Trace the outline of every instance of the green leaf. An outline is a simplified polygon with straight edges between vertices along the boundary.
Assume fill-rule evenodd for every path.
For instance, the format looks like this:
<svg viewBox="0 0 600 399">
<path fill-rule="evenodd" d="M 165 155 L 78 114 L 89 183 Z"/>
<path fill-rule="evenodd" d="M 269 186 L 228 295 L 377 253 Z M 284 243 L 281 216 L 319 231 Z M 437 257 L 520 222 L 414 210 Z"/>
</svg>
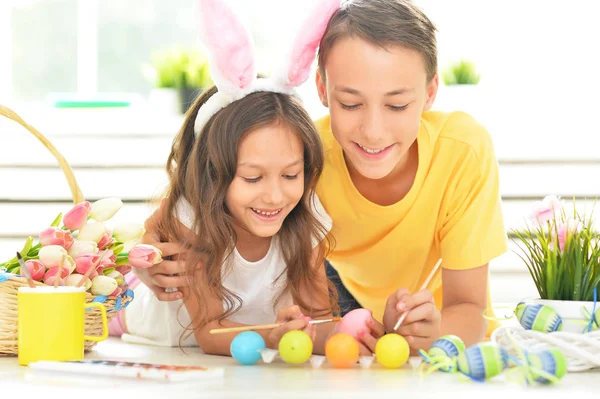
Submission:
<svg viewBox="0 0 600 399">
<path fill-rule="evenodd" d="M 112 250 L 114 254 L 118 256 L 123 250 L 124 248 L 124 243 L 119 243 L 116 245 L 112 245 L 110 249 Z"/>
<path fill-rule="evenodd" d="M 50 226 L 53 227 L 58 227 L 60 224 L 62 220 L 62 215 L 63 217 L 62 211 L 54 220 L 51 224 Z"/>
<path fill-rule="evenodd" d="M 116 266 L 121 266 L 129 264 L 129 261 L 127 257 L 120 257 L 122 258 L 117 258 L 116 262 Z"/>
<path fill-rule="evenodd" d="M 111 268 L 107 268 L 103 270 L 103 274 L 106 275 L 110 274 L 111 273 L 117 269 L 113 267 L 109 267 Z"/>
</svg>

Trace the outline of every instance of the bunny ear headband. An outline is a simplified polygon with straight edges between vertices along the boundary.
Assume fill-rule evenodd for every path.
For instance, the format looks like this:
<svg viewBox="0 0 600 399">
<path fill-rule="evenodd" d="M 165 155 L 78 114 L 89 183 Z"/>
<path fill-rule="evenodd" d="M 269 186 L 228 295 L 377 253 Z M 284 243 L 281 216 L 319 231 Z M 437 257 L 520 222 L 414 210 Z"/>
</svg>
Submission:
<svg viewBox="0 0 600 399">
<path fill-rule="evenodd" d="M 316 55 L 317 48 L 330 18 L 340 5 L 340 0 L 319 0 L 302 25 L 294 41 L 290 52 L 281 66 L 275 70 L 271 77 L 256 79 L 254 44 L 249 32 L 223 0 L 199 0 L 200 10 L 199 26 L 201 39 L 207 49 L 209 55 L 211 76 L 218 90 L 200 109 L 195 120 L 194 131 L 197 136 L 209 119 L 221 109 L 251 93 L 265 91 L 296 95 L 294 88 L 305 82 L 308 77 L 311 65 Z"/>
</svg>

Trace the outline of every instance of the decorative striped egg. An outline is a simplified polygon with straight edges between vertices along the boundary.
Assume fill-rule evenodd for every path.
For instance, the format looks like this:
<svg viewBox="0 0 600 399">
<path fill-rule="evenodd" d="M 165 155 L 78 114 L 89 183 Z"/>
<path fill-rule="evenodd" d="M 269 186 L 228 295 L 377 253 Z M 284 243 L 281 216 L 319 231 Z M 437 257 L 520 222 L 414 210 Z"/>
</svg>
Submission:
<svg viewBox="0 0 600 399">
<path fill-rule="evenodd" d="M 436 340 L 431 347 L 428 352 L 429 358 L 448 358 L 453 359 L 457 357 L 461 353 L 465 351 L 465 345 L 462 340 L 458 337 L 454 335 L 445 335 Z M 445 367 L 441 367 L 439 370 L 447 372 L 449 371 L 453 371 L 454 367 L 447 366 Z"/>
<path fill-rule="evenodd" d="M 457 362 L 458 370 L 464 374 L 476 380 L 482 380 L 496 376 L 504 371 L 508 364 L 508 354 L 504 349 L 491 342 L 485 342 L 467 348 L 463 353 L 459 354 Z"/>
<path fill-rule="evenodd" d="M 533 367 L 544 371 L 560 379 L 567 373 L 567 362 L 563 353 L 558 348 L 550 348 L 550 349 L 534 352 L 528 354 L 528 362 Z M 551 383 L 551 381 L 532 370 L 535 381 L 545 384 Z"/>
<path fill-rule="evenodd" d="M 562 319 L 559 314 L 550 307 L 542 304 L 520 302 L 516 307 L 515 314 L 521 325 L 526 329 L 547 333 L 561 330 L 563 326 Z"/>
</svg>

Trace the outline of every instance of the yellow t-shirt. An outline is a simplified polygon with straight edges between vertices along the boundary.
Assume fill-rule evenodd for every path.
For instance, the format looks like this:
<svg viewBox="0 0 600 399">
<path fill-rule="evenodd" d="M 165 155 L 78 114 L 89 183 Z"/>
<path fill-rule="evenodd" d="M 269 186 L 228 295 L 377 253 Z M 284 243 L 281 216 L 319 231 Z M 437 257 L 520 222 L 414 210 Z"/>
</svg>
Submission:
<svg viewBox="0 0 600 399">
<path fill-rule="evenodd" d="M 324 170 L 317 187 L 318 197 L 333 221 L 332 234 L 335 244 L 327 259 L 338 272 L 344 285 L 363 307 L 372 310 L 376 319 L 381 321 L 387 298 L 399 288 L 406 288 L 413 293 L 418 290 L 439 258 L 443 258 L 443 268 L 460 270 L 478 267 L 507 251 L 507 242 L 501 207 L 498 168 L 491 138 L 486 129 L 467 114 L 458 112 L 450 113 L 431 111 L 423 114 L 418 135 L 418 168 L 414 182 L 409 192 L 401 201 L 389 206 L 381 206 L 371 202 L 360 194 L 351 180 L 340 146 L 333 136 L 328 116 L 316 122 L 323 141 L 325 156 Z M 442 307 L 441 272 L 429 284 L 438 307 Z M 489 332 L 497 323 L 489 323 Z"/>
</svg>

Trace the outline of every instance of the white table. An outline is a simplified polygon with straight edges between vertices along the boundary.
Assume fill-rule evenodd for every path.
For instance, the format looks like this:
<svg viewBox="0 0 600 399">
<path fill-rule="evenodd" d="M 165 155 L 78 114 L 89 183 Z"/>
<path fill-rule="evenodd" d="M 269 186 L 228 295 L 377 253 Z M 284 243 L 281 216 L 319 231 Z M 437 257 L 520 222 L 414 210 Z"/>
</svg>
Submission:
<svg viewBox="0 0 600 399">
<path fill-rule="evenodd" d="M 37 399 L 53 397 L 85 399 L 92 398 L 171 398 L 175 399 L 211 397 L 274 398 L 404 398 L 408 396 L 416 398 L 443 398 L 442 393 L 447 392 L 446 397 L 472 397 L 480 399 L 498 392 L 504 397 L 510 396 L 534 398 L 541 394 L 545 397 L 559 397 L 564 399 L 566 395 L 580 393 L 597 394 L 600 384 L 600 372 L 572 373 L 565 376 L 559 385 L 548 387 L 535 386 L 525 387 L 516 382 L 497 377 L 483 384 L 463 380 L 456 374 L 434 373 L 421 380 L 418 370 L 413 370 L 409 364 L 398 370 L 387 370 L 376 364 L 367 370 L 357 366 L 352 369 L 333 369 L 326 364 L 315 370 L 308 364 L 301 366 L 288 365 L 277 359 L 271 364 L 258 363 L 252 366 L 241 366 L 231 358 L 201 354 L 196 348 L 186 348 L 183 354 L 179 348 L 163 348 L 128 344 L 112 337 L 105 342 L 98 344 L 93 351 L 86 355 L 86 359 L 100 359 L 183 365 L 199 365 L 207 367 L 224 367 L 224 377 L 208 382 L 163 383 L 124 379 L 112 379 L 101 377 L 69 378 L 65 376 L 53 380 L 18 365 L 16 357 L 0 357 L 0 398 L 12 398 L 29 393 L 35 394 Z"/>
</svg>

